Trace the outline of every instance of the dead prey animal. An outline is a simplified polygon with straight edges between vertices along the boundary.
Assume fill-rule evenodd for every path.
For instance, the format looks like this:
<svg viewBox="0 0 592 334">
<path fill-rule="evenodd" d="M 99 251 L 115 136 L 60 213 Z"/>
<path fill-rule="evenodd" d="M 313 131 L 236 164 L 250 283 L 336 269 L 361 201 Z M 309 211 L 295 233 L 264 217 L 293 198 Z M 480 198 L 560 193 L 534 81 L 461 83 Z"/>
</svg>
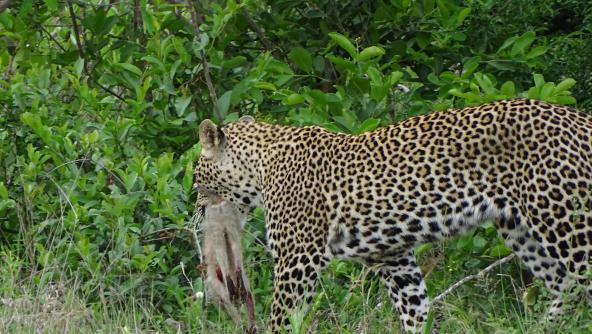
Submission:
<svg viewBox="0 0 592 334">
<path fill-rule="evenodd" d="M 246 221 L 246 214 L 241 213 L 233 204 L 218 197 L 210 195 L 205 203 L 202 225 L 203 233 L 202 247 L 205 265 L 205 281 L 206 297 L 208 301 L 222 307 L 239 327 L 243 325 L 239 310 L 240 304 L 245 302 L 249 320 L 249 326 L 245 328 L 247 333 L 256 333 L 256 326 L 254 308 L 254 299 L 244 267 L 241 243 L 241 233 Z"/>
</svg>

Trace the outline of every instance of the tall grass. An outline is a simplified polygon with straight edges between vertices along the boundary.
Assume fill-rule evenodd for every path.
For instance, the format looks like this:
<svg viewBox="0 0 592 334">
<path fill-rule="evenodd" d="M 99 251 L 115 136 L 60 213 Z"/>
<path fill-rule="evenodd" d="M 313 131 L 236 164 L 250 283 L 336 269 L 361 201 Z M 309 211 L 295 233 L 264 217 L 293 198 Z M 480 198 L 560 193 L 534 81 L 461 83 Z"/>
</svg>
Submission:
<svg viewBox="0 0 592 334">
<path fill-rule="evenodd" d="M 60 262 L 60 257 L 50 260 L 46 259 L 42 270 L 32 270 L 25 250 L 20 254 L 7 248 L 0 252 L 0 333 L 235 333 L 240 331 L 225 313 L 194 295 L 202 290 L 201 279 L 185 272 L 179 276 L 186 281 L 177 283 L 184 287 L 177 309 L 171 310 L 163 309 L 153 280 L 145 280 L 127 293 L 112 291 L 113 277 L 106 275 L 84 276 L 72 271 L 71 266 Z M 558 323 L 548 323 L 545 316 L 551 297 L 540 281 L 534 281 L 517 259 L 492 271 L 482 278 L 468 282 L 452 292 L 433 307 L 433 317 L 441 333 L 541 333 L 545 332 L 592 333 L 592 322 L 589 307 L 583 300 L 576 298 L 571 301 L 566 313 Z M 290 319 L 294 333 L 399 333 L 400 329 L 396 312 L 382 285 L 370 268 L 346 261 L 333 261 L 322 276 L 310 312 L 295 312 Z M 245 236 L 246 261 L 255 295 L 258 327 L 263 333 L 270 311 L 272 286 L 271 261 L 261 240 L 265 225 L 260 211 L 251 217 Z M 457 240 L 441 243 L 422 253 L 419 261 L 427 281 L 429 295 L 433 297 L 467 275 L 474 274 L 478 269 L 461 264 L 451 255 L 450 247 L 456 247 Z M 470 258 L 462 263 L 471 263 Z"/>
</svg>

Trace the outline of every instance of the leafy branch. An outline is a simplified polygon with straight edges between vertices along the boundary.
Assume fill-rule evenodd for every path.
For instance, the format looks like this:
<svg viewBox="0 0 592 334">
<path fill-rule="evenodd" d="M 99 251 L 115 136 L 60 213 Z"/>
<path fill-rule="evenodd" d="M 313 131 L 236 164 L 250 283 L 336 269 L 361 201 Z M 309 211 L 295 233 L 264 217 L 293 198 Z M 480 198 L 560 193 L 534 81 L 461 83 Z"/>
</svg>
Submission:
<svg viewBox="0 0 592 334">
<path fill-rule="evenodd" d="M 85 52 L 80 37 L 80 30 L 77 21 L 78 21 L 73 8 L 72 0 L 68 0 L 68 9 L 70 17 L 72 21 L 72 25 L 74 32 L 76 42 L 79 55 L 83 62 L 83 71 L 87 76 L 91 77 L 91 73 L 89 73 L 88 68 L 88 64 L 85 56 Z M 114 91 L 108 87 L 101 84 L 95 79 L 91 80 L 103 90 L 123 102 L 126 102 L 124 97 Z M 57 40 L 52 36 L 48 33 L 51 39 L 57 44 L 60 49 L 65 50 Z"/>
</svg>

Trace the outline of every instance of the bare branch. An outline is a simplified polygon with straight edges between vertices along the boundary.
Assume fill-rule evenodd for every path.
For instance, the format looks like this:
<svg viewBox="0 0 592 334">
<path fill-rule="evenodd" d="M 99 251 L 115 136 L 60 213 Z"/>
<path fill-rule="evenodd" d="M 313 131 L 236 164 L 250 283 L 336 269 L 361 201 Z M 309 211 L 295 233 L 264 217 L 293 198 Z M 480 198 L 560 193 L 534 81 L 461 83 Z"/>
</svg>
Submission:
<svg viewBox="0 0 592 334">
<path fill-rule="evenodd" d="M 83 48 L 83 46 L 81 43 L 79 30 L 75 13 L 74 12 L 73 3 L 72 5 L 72 0 L 68 0 L 68 4 L 69 12 L 73 25 L 74 35 L 75 33 L 75 38 L 79 54 L 79 56 L 83 61 L 83 66 L 85 73 L 87 73 L 85 56 Z"/>
<path fill-rule="evenodd" d="M 213 85 L 210 74 L 209 68 L 204 49 L 203 48 L 200 52 L 201 61 L 204 73 L 204 77 L 207 85 L 210 98 L 213 105 L 214 113 L 217 118 L 221 121 L 224 120 L 218 107 L 218 100 L 214 85 Z M 202 22 L 201 18 L 197 15 L 197 7 L 196 0 L 189 0 L 187 5 L 191 13 L 192 21 L 195 28 L 196 36 L 199 36 L 201 33 L 199 27 Z"/>
<path fill-rule="evenodd" d="M 496 261 L 477 273 L 466 277 L 455 283 L 449 287 L 444 291 L 437 296 L 431 301 L 431 306 L 439 302 L 447 295 L 451 293 L 451 292 L 467 282 L 474 279 L 481 278 L 487 273 L 491 271 L 495 268 L 504 264 L 514 259 L 516 255 L 513 253 L 505 257 Z"/>
<path fill-rule="evenodd" d="M 275 58 L 281 59 L 281 54 L 278 53 L 276 49 L 273 45 L 265 35 L 263 31 L 257 24 L 250 15 L 246 8 L 244 6 L 241 8 L 241 12 L 251 29 L 257 36 L 263 45 L 266 50 L 272 53 Z"/>
<path fill-rule="evenodd" d="M 134 0 L 133 7 L 133 23 L 134 29 L 138 32 L 139 32 L 143 25 L 140 7 L 140 3 L 139 0 Z"/>
<path fill-rule="evenodd" d="M 0 13 L 1 13 L 9 7 L 11 3 L 11 0 L 2 0 L 4 1 L 0 1 Z"/>
</svg>

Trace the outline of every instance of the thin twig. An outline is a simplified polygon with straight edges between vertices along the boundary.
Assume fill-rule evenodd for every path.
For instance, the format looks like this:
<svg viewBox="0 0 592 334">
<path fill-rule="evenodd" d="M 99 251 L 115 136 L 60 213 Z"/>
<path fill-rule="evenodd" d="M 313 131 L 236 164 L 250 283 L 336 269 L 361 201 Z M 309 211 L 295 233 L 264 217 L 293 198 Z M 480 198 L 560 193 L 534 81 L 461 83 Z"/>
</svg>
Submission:
<svg viewBox="0 0 592 334">
<path fill-rule="evenodd" d="M 513 253 L 505 257 L 496 261 L 477 273 L 466 277 L 455 283 L 449 287 L 441 293 L 431 301 L 431 306 L 439 302 L 447 295 L 451 293 L 451 292 L 467 282 L 474 279 L 481 278 L 487 273 L 495 268 L 504 264 L 514 259 L 516 255 Z"/>
<path fill-rule="evenodd" d="M 182 273 L 185 278 L 190 286 L 192 292 L 194 295 L 196 291 L 195 290 L 191 280 L 188 277 L 185 271 L 185 266 L 183 261 L 180 262 L 180 268 L 181 266 Z"/>
<path fill-rule="evenodd" d="M 177 233 L 180 232 L 185 232 L 189 234 L 196 244 L 197 248 L 201 255 L 201 251 L 199 245 L 199 240 L 196 233 L 198 232 L 198 230 L 194 230 L 190 228 L 186 227 L 172 227 L 168 228 L 165 228 L 150 232 L 142 236 L 141 242 L 145 244 L 158 241 L 173 239 L 178 238 Z M 149 239 L 149 237 L 159 234 L 163 234 L 163 233 L 167 234 L 165 236 L 157 237 Z"/>
<path fill-rule="evenodd" d="M 62 52 L 66 52 L 66 50 L 56 38 L 41 24 L 38 25 L 45 34 L 60 48 Z"/>
<path fill-rule="evenodd" d="M 210 98 L 213 105 L 214 114 L 220 121 L 224 120 L 218 107 L 218 100 L 214 85 L 213 85 L 210 74 L 209 67 L 203 47 L 200 52 L 201 61 L 204 73 L 204 77 L 207 85 Z M 197 6 L 194 0 L 188 0 L 188 6 L 190 10 L 193 24 L 195 29 L 196 37 L 200 36 L 201 32 L 199 28 L 200 24 L 202 23 L 200 18 L 197 13 Z"/>
<path fill-rule="evenodd" d="M 75 216 L 75 220 L 78 220 L 78 215 L 75 208 L 69 198 L 69 196 L 64 190 L 51 175 L 47 174 L 44 176 L 47 177 L 56 187 L 62 198 L 63 197 L 64 198 L 70 207 Z"/>
<path fill-rule="evenodd" d="M 265 49 L 273 54 L 275 58 L 280 59 L 282 54 L 277 53 L 277 51 L 269 40 L 265 35 L 263 31 L 257 24 L 250 15 L 247 9 L 242 5 L 241 12 L 251 29 L 257 36 L 263 45 Z"/>
<path fill-rule="evenodd" d="M 73 16 L 73 11 L 70 11 L 70 15 L 72 16 L 73 28 L 75 32 L 76 37 L 76 41 L 78 45 L 79 55 L 83 59 L 85 72 L 87 72 L 86 62 L 84 58 L 84 52 L 80 43 L 80 40 L 78 36 L 78 27 L 76 21 L 75 16 Z M 126 102 L 125 98 L 111 89 L 99 83 L 98 79 L 94 79 L 93 82 L 100 88 L 107 93 L 113 96 L 123 102 Z M 44 33 L 47 34 L 50 39 L 60 48 L 63 53 L 67 51 L 63 45 L 42 25 L 40 23 L 39 26 Z M 69 7 L 70 5 L 71 3 L 69 1 Z M 89 71 L 92 72 L 93 70 Z"/>
<path fill-rule="evenodd" d="M 79 30 L 76 17 L 71 0 L 68 0 L 68 5 L 69 11 L 73 25 L 74 35 L 75 33 L 75 38 L 79 54 L 79 56 L 83 61 L 83 69 L 86 74 L 90 76 L 90 73 L 88 73 L 87 63 L 85 57 L 83 46 L 80 39 L 80 30 Z M 109 88 L 99 83 L 98 80 L 91 80 L 96 84 L 103 90 L 108 93 L 117 98 L 123 102 L 126 100 L 120 95 L 115 92 Z"/>
<path fill-rule="evenodd" d="M 71 160 L 73 161 L 68 161 L 56 166 L 47 172 L 45 173 L 48 175 L 52 173 L 56 170 L 67 165 L 80 163 L 82 165 L 87 162 L 89 162 L 103 169 L 115 179 L 119 182 L 121 186 L 125 187 L 125 182 L 116 174 L 111 171 L 105 166 L 100 163 L 88 158 L 80 158 L 82 159 Z"/>
<path fill-rule="evenodd" d="M 126 102 L 125 98 L 120 95 L 114 91 L 98 82 L 98 80 L 94 80 L 95 84 L 99 86 L 101 89 L 118 99 L 123 102 Z"/>
<path fill-rule="evenodd" d="M 76 42 L 80 58 L 83 60 L 83 67 L 86 74 L 86 65 L 85 56 L 82 44 L 80 39 L 79 30 L 76 17 L 72 3 L 72 0 L 68 0 L 68 6 L 71 19 L 73 24 L 73 28 Z"/>
</svg>

